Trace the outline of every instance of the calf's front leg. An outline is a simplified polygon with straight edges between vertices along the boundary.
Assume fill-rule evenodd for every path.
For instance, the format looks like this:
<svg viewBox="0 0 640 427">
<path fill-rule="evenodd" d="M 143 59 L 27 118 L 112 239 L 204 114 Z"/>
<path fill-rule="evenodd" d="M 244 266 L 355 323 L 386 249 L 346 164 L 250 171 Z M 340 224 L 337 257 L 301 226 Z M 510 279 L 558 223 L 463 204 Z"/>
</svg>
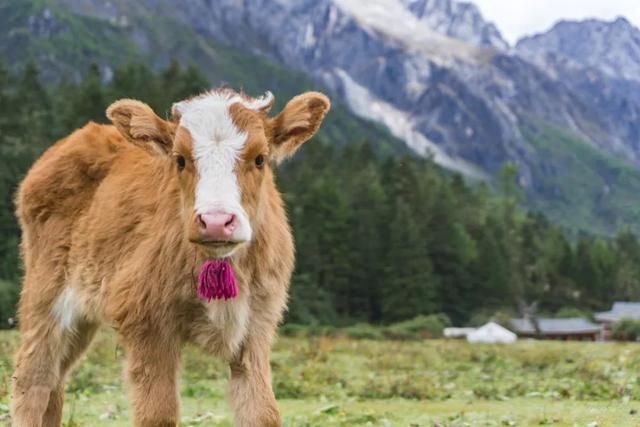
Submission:
<svg viewBox="0 0 640 427">
<path fill-rule="evenodd" d="M 177 379 L 180 355 L 180 348 L 179 343 L 173 340 L 159 339 L 146 339 L 145 341 L 125 346 L 127 367 L 126 368 L 127 378 L 130 385 L 134 423 L 135 427 L 174 427 L 178 425 L 179 411 L 179 399 L 177 387 Z"/>
<path fill-rule="evenodd" d="M 240 427 L 279 427 L 281 423 L 279 412 L 271 384 L 270 361 L 269 359 L 272 339 L 276 326 L 267 324 L 262 325 L 254 323 L 240 351 L 230 363 L 231 375 L 229 386 L 229 400 L 235 416 L 235 423 Z"/>
</svg>

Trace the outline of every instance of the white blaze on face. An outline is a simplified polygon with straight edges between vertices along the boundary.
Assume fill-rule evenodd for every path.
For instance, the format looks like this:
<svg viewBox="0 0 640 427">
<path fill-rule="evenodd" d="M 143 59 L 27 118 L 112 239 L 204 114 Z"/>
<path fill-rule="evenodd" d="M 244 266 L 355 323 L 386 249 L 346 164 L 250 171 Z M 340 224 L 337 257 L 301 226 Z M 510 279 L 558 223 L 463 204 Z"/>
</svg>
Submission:
<svg viewBox="0 0 640 427">
<path fill-rule="evenodd" d="M 189 131 L 192 139 L 192 153 L 198 176 L 195 194 L 195 214 L 202 214 L 215 211 L 223 211 L 237 216 L 238 225 L 234 233 L 234 241 L 247 241 L 251 239 L 252 230 L 246 213 L 241 204 L 241 195 L 235 170 L 236 162 L 246 143 L 247 135 L 236 127 L 229 113 L 229 106 L 242 100 L 238 97 L 230 97 L 224 94 L 212 93 L 173 105 L 175 110 L 180 116 L 180 125 Z"/>
<path fill-rule="evenodd" d="M 269 91 L 261 98 L 246 99 L 232 92 L 218 92 L 214 91 L 189 100 L 174 104 L 173 109 L 180 117 L 180 125 L 189 131 L 192 139 L 192 152 L 198 176 L 195 194 L 195 214 L 202 214 L 215 211 L 223 211 L 237 216 L 238 224 L 234 232 L 233 241 L 250 241 L 252 233 L 251 226 L 247 215 L 241 204 L 242 198 L 235 169 L 238 158 L 246 143 L 247 135 L 234 124 L 229 111 L 229 107 L 239 102 L 246 108 L 258 111 L 266 111 L 273 102 L 273 96 Z"/>
</svg>

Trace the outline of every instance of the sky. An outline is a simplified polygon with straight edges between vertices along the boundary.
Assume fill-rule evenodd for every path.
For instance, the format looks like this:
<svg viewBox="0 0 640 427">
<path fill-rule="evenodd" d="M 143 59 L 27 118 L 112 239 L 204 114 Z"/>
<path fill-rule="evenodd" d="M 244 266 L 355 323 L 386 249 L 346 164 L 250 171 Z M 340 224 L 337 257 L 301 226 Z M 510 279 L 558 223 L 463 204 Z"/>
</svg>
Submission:
<svg viewBox="0 0 640 427">
<path fill-rule="evenodd" d="M 471 0 L 479 7 L 485 19 L 494 22 L 504 37 L 510 44 L 514 44 L 520 37 L 545 31 L 552 27 L 555 22 L 562 19 L 576 19 L 595 18 L 611 20 L 619 16 L 623 16 L 640 28 L 640 0 Z"/>
</svg>

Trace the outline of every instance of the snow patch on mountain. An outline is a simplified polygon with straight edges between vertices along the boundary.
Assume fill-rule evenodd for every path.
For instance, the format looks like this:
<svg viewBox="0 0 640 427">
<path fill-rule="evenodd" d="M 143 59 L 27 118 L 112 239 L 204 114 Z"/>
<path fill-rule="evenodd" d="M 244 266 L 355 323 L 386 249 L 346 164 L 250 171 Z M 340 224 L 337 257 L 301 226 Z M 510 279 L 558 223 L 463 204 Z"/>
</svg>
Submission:
<svg viewBox="0 0 640 427">
<path fill-rule="evenodd" d="M 431 157 L 437 163 L 446 168 L 476 179 L 489 179 L 485 173 L 473 165 L 461 159 L 450 156 L 440 147 L 431 141 L 415 129 L 415 124 L 411 114 L 401 110 L 388 103 L 381 100 L 372 95 L 370 91 L 353 80 L 345 70 L 335 69 L 332 73 L 341 80 L 345 98 L 350 109 L 356 114 L 362 117 L 385 125 L 393 135 L 405 141 L 410 148 L 422 156 Z"/>
<path fill-rule="evenodd" d="M 434 31 L 422 22 L 399 0 L 368 0 L 364 8 L 361 0 L 332 0 L 345 13 L 351 16 L 362 26 L 380 34 L 414 51 L 420 51 L 428 55 L 433 61 L 443 65 L 451 64 L 453 60 L 471 61 L 484 59 L 492 54 L 490 49 L 477 46 L 447 36 Z"/>
</svg>

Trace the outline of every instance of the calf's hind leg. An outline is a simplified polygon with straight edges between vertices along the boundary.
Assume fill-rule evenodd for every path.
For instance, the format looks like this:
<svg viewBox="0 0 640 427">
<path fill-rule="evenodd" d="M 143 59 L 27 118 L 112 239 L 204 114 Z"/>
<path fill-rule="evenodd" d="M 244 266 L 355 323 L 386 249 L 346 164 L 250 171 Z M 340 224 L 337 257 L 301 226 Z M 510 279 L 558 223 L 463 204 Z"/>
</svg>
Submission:
<svg viewBox="0 0 640 427">
<path fill-rule="evenodd" d="M 16 368 L 13 376 L 11 409 L 12 423 L 14 427 L 39 427 L 43 425 L 43 418 L 49 407 L 49 402 L 52 395 L 57 399 L 60 380 L 60 368 L 64 351 L 64 333 L 50 316 L 44 316 L 36 321 L 32 321 L 27 325 L 21 325 L 21 344 L 16 357 Z M 62 405 L 52 404 L 51 415 L 55 415 L 56 407 Z"/>
<path fill-rule="evenodd" d="M 20 310 L 22 314 L 29 314 L 20 325 L 21 344 L 16 357 L 16 368 L 13 376 L 11 410 L 12 422 L 13 427 L 56 427 L 61 425 L 63 403 L 64 377 L 71 365 L 88 345 L 95 331 L 95 326 L 77 322 L 72 325 L 63 325 L 50 308 L 50 304 L 41 303 L 37 306 L 23 294 Z"/>
<path fill-rule="evenodd" d="M 97 325 L 83 322 L 75 329 L 74 333 L 67 337 L 65 345 L 66 349 L 64 356 L 61 361 L 58 384 L 56 388 L 51 392 L 48 405 L 43 418 L 43 427 L 57 427 L 61 425 L 65 382 L 66 376 L 70 369 L 78 358 L 82 355 L 91 342 L 97 329 Z"/>
<path fill-rule="evenodd" d="M 16 367 L 13 377 L 11 411 L 12 423 L 13 427 L 42 427 L 43 417 L 49 404 L 50 395 L 57 388 L 59 380 L 59 369 L 61 349 L 62 335 L 49 319 L 44 319 L 37 325 L 30 325 L 29 329 L 22 329 L 21 338 L 21 345 L 16 358 Z"/>
</svg>

